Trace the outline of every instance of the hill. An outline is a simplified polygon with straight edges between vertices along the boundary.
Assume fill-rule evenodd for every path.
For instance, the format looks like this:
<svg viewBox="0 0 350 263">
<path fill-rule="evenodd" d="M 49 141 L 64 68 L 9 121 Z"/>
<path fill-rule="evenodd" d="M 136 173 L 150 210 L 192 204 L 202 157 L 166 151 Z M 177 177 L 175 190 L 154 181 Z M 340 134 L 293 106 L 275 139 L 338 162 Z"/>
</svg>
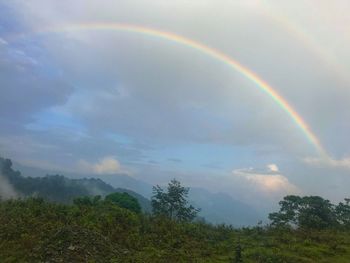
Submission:
<svg viewBox="0 0 350 263">
<path fill-rule="evenodd" d="M 135 196 L 141 202 L 145 202 L 143 210 L 150 209 L 145 206 L 150 201 L 130 190 L 115 188 L 99 179 L 70 179 L 60 175 L 37 177 L 23 177 L 19 171 L 14 171 L 11 160 L 0 158 L 0 194 L 4 200 L 0 200 L 0 262 L 219 262 L 271 262 L 300 263 L 325 262 L 345 263 L 350 261 L 350 198 L 336 205 L 318 196 L 286 196 L 280 203 L 280 211 L 269 214 L 271 225 L 236 228 L 232 226 L 219 224 L 214 225 L 202 221 L 178 220 L 163 214 L 154 214 L 134 212 L 102 197 L 111 192 L 123 191 Z M 200 200 L 201 204 L 211 207 L 212 211 L 222 211 L 226 208 L 228 216 L 236 217 L 240 220 L 246 219 L 240 213 L 246 209 L 243 205 L 237 210 L 233 208 L 241 206 L 239 202 L 233 207 L 228 206 L 235 201 L 227 195 L 215 194 L 198 189 L 192 189 L 192 199 Z M 11 199 L 14 197 L 27 197 L 23 199 Z M 213 199 L 218 201 L 206 202 Z"/>
<path fill-rule="evenodd" d="M 149 212 L 151 209 L 150 201 L 141 195 L 128 189 L 119 188 L 115 188 L 100 179 L 92 178 L 71 179 L 61 175 L 48 175 L 41 177 L 22 176 L 20 172 L 13 169 L 11 160 L 2 158 L 0 156 L 0 169 L 2 176 L 2 180 L 10 184 L 7 188 L 12 187 L 13 195 L 14 194 L 20 197 L 41 197 L 48 201 L 68 204 L 72 202 L 75 198 L 83 196 L 94 196 L 99 195 L 103 196 L 115 192 L 125 192 L 136 198 L 139 202 L 143 210 Z"/>
<path fill-rule="evenodd" d="M 252 225 L 256 225 L 258 221 L 262 219 L 262 216 L 260 215 L 249 205 L 234 199 L 229 195 L 225 193 L 213 193 L 201 188 L 191 188 L 189 194 L 189 198 L 192 202 L 195 207 L 200 207 L 201 209 L 199 216 L 203 217 L 209 222 L 216 224 L 226 223 L 237 227 L 244 226 Z"/>
<path fill-rule="evenodd" d="M 0 262 L 138 262 L 142 263 L 169 262 L 239 262 L 254 263 L 258 262 L 289 263 L 346 263 L 350 261 L 350 240 L 349 229 L 328 227 L 322 230 L 310 229 L 296 229 L 285 227 L 260 226 L 249 228 L 236 229 L 226 225 L 213 225 L 200 222 L 182 222 L 171 220 L 169 218 L 143 214 L 137 214 L 100 199 L 91 198 L 91 202 L 75 202 L 69 205 L 49 202 L 36 198 L 30 198 L 23 200 L 16 200 L 0 201 Z"/>
<path fill-rule="evenodd" d="M 203 218 L 208 222 L 216 224 L 224 223 L 236 226 L 243 226 L 254 225 L 261 219 L 267 216 L 259 214 L 254 208 L 247 204 L 233 198 L 228 194 L 220 192 L 214 193 L 202 188 L 192 187 L 189 193 L 189 198 L 192 204 L 196 207 L 200 207 L 201 209 L 199 216 Z M 150 209 L 149 203 L 143 197 L 150 199 L 152 194 L 152 185 L 149 184 L 143 181 L 124 174 L 106 175 L 101 174 L 99 178 L 111 186 L 117 191 L 124 191 L 137 198 L 145 209 Z M 46 174 L 61 173 L 60 171 L 52 171 L 30 167 L 14 162 L 13 167 L 21 171 L 24 175 L 32 177 L 45 176 Z M 80 173 L 65 172 L 65 176 L 73 180 L 79 178 L 86 181 L 91 179 L 86 179 L 87 178 L 93 178 L 97 175 L 89 174 L 84 174 L 85 180 Z M 101 194 L 100 190 L 91 185 L 87 188 L 90 190 L 90 194 Z M 109 191 L 105 191 L 105 193 L 109 193 Z"/>
</svg>

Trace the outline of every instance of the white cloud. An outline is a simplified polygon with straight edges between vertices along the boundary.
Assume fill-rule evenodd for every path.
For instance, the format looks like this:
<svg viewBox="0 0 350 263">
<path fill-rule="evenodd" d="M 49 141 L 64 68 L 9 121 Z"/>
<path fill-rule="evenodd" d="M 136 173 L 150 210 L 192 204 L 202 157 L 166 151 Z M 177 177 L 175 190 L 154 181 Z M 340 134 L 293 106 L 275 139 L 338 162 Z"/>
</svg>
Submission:
<svg viewBox="0 0 350 263">
<path fill-rule="evenodd" d="M 289 182 L 288 178 L 277 172 L 279 172 L 278 166 L 274 164 L 268 164 L 267 167 L 267 171 L 258 171 L 252 168 L 235 169 L 232 173 L 233 175 L 244 180 L 248 184 L 257 191 L 259 191 L 264 194 L 272 195 L 277 194 L 287 194 L 296 193 L 300 192 L 297 186 Z"/>
<path fill-rule="evenodd" d="M 78 163 L 78 167 L 79 171 L 84 172 L 98 174 L 100 175 L 105 174 L 128 173 L 125 169 L 123 169 L 120 163 L 117 159 L 112 156 L 106 156 L 98 161 L 97 163 L 90 163 L 85 160 L 80 160 Z"/>
<path fill-rule="evenodd" d="M 275 164 L 271 164 L 267 165 L 267 168 L 272 172 L 279 172 L 279 169 L 277 165 Z"/>
</svg>

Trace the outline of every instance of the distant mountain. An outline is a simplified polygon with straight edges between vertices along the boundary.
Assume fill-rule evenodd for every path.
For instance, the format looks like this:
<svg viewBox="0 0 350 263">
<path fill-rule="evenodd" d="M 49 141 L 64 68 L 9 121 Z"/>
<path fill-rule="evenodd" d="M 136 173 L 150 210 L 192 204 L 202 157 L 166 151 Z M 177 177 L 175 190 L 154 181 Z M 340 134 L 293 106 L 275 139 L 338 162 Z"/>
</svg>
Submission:
<svg viewBox="0 0 350 263">
<path fill-rule="evenodd" d="M 191 186 L 189 193 L 189 198 L 192 204 L 197 207 L 201 208 L 200 217 L 204 217 L 208 222 L 215 223 L 222 223 L 231 224 L 235 226 L 250 225 L 255 225 L 261 218 L 265 218 L 265 216 L 258 213 L 254 208 L 247 204 L 234 199 L 228 194 L 220 192 L 218 193 L 213 193 L 202 188 L 192 188 Z M 126 175 L 121 175 L 113 176 L 107 175 L 100 177 L 105 181 L 115 187 L 119 186 L 140 193 L 148 198 L 151 198 L 152 192 L 152 187 L 151 185 Z"/>
<path fill-rule="evenodd" d="M 100 175 L 99 178 L 100 178 L 109 184 L 115 187 L 127 189 L 129 189 L 142 195 L 148 198 L 151 198 L 152 192 L 152 185 L 127 175 L 119 174 L 121 175 Z"/>
<path fill-rule="evenodd" d="M 143 210 L 147 212 L 151 211 L 151 205 L 149 200 L 137 193 L 128 189 L 119 188 L 115 188 L 100 179 L 90 178 L 71 179 L 61 175 L 47 175 L 39 177 L 23 176 L 19 171 L 15 171 L 12 167 L 12 162 L 8 159 L 4 159 L 0 157 L 0 169 L 2 178 L 11 186 L 18 196 L 22 197 L 33 196 L 43 197 L 47 200 L 55 202 L 66 203 L 72 202 L 74 198 L 82 196 L 90 196 L 99 195 L 103 196 L 115 192 L 125 192 L 137 198 Z M 32 173 L 36 170 L 33 168 Z"/>
<path fill-rule="evenodd" d="M 233 199 L 231 196 L 225 193 L 212 193 L 204 189 L 200 188 L 191 188 L 189 192 L 189 197 L 195 207 L 201 208 L 201 212 L 199 214 L 200 217 L 204 217 L 209 222 L 217 224 L 222 223 L 231 224 L 235 226 L 256 225 L 260 217 L 256 210 L 247 204 Z"/>
<path fill-rule="evenodd" d="M 266 216 L 260 214 L 252 207 L 231 197 L 231 195 L 220 192 L 216 194 L 202 188 L 191 188 L 189 192 L 189 197 L 192 204 L 197 207 L 201 208 L 200 217 L 204 217 L 206 221 L 213 223 L 222 223 L 231 224 L 235 226 L 250 225 L 255 225 L 261 218 L 265 218 Z M 146 198 L 151 198 L 152 192 L 152 185 L 127 175 L 120 174 L 110 175 L 99 175 L 99 179 L 85 179 L 88 178 L 92 178 L 96 175 L 90 174 L 80 175 L 82 174 L 67 173 L 67 178 L 71 182 L 76 182 L 77 179 L 80 184 L 85 184 L 85 187 L 89 189 L 90 195 L 109 193 L 110 191 L 127 192 L 137 198 L 146 211 L 151 211 L 150 201 Z M 49 173 L 61 173 L 58 171 L 46 171 L 42 169 L 24 166 L 15 162 L 14 167 L 20 170 L 25 175 L 30 175 L 31 177 L 44 176 Z M 112 188 L 113 190 L 102 185 L 101 182 L 105 185 Z"/>
<path fill-rule="evenodd" d="M 145 197 L 150 198 L 152 191 L 152 185 L 146 183 L 138 179 L 136 179 L 128 175 L 122 174 L 115 174 L 111 175 L 109 174 L 105 175 L 102 174 L 97 177 L 115 188 L 127 189 L 133 192 L 135 192 Z M 43 177 L 49 174 L 62 174 L 62 171 L 54 170 L 48 170 L 35 167 L 32 167 L 15 162 L 13 162 L 13 166 L 15 170 L 21 171 L 22 175 L 28 177 L 28 176 L 33 177 Z M 90 173 L 92 174 L 86 173 L 82 174 L 70 172 L 64 172 L 65 176 L 72 179 L 93 178 L 97 175 Z"/>
</svg>

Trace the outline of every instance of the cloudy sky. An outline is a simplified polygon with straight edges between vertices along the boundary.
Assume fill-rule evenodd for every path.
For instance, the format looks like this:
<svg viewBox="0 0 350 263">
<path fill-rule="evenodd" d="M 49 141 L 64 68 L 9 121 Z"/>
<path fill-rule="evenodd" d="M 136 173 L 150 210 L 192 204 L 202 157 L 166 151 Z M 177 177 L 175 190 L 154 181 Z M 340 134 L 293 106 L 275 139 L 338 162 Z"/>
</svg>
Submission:
<svg viewBox="0 0 350 263">
<path fill-rule="evenodd" d="M 0 0 L 0 155 L 26 165 L 69 173 L 104 175 L 126 174 L 152 184 L 163 184 L 175 176 L 188 185 L 229 193 L 234 197 L 256 205 L 260 202 L 273 203 L 287 193 L 317 194 L 337 201 L 349 195 L 350 177 L 350 77 L 348 73 L 350 65 L 349 1 L 311 0 L 307 1 L 209 0 L 180 0 L 174 1 L 152 0 L 79 0 L 75 1 L 33 0 Z M 176 34 L 220 51 L 256 74 L 282 96 L 304 121 L 323 146 L 327 154 L 321 155 L 300 128 L 278 103 L 241 72 L 195 48 L 166 39 L 141 33 L 103 28 L 95 29 L 92 24 L 132 25 Z"/>
</svg>

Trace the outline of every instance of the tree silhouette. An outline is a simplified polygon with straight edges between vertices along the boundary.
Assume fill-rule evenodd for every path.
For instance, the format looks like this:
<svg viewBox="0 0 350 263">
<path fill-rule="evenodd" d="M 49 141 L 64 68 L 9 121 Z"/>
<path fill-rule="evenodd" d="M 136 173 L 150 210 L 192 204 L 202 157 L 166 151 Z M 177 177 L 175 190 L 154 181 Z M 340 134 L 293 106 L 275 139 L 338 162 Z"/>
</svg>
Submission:
<svg viewBox="0 0 350 263">
<path fill-rule="evenodd" d="M 167 187 L 167 191 L 165 193 L 164 189 L 157 185 L 153 189 L 152 203 L 153 213 L 157 215 L 162 215 L 174 220 L 179 221 L 192 221 L 200 210 L 196 208 L 189 204 L 188 200 L 188 196 L 189 188 L 183 187 L 180 182 L 174 179 L 169 182 Z"/>
</svg>

